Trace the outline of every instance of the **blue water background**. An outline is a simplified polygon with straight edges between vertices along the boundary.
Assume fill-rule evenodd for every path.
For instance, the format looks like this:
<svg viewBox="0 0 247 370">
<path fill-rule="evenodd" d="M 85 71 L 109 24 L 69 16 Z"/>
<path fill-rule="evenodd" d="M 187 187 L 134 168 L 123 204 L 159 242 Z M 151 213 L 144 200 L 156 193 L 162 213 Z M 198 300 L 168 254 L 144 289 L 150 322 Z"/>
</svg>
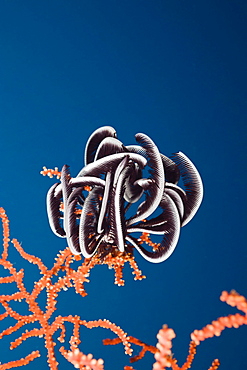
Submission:
<svg viewBox="0 0 247 370">
<path fill-rule="evenodd" d="M 203 204 L 195 218 L 182 230 L 178 245 L 172 256 L 162 264 L 151 264 L 136 253 L 136 259 L 147 280 L 134 282 L 129 267 L 125 270 L 126 287 L 114 286 L 113 271 L 99 265 L 92 272 L 86 288 L 89 294 L 83 299 L 69 292 L 62 292 L 57 312 L 66 315 L 75 313 L 88 320 L 106 318 L 121 326 L 126 332 L 150 344 L 156 345 L 156 334 L 165 322 L 176 331 L 177 336 L 173 343 L 173 353 L 181 365 L 186 358 L 190 332 L 201 328 L 216 318 L 237 311 L 219 301 L 220 291 L 234 289 L 247 296 L 246 279 L 247 254 L 246 233 L 246 94 L 247 78 L 246 27 L 247 1 L 227 1 L 137 0 L 117 1 L 81 0 L 23 1 L 13 0 L 0 2 L 0 153 L 1 158 L 0 203 L 6 210 L 11 221 L 11 237 L 17 237 L 27 252 L 39 256 L 49 267 L 57 252 L 65 247 L 66 242 L 52 234 L 47 221 L 45 202 L 46 192 L 55 181 L 41 176 L 39 172 L 45 164 L 49 168 L 70 164 L 72 176 L 76 175 L 83 165 L 84 146 L 89 135 L 99 126 L 110 125 L 117 129 L 118 137 L 126 144 L 134 144 L 136 132 L 144 132 L 154 140 L 161 152 L 167 155 L 181 150 L 191 158 L 201 173 L 205 189 Z M 221 370 L 247 369 L 246 326 L 239 329 L 225 330 L 221 337 L 207 340 L 199 347 L 192 369 L 208 369 L 213 359 L 221 359 Z M 86 354 L 90 352 L 97 358 L 104 357 L 106 370 L 119 370 L 129 363 L 121 345 L 103 347 L 100 340 L 114 336 L 104 329 L 82 330 L 81 348 Z M 14 351 L 7 351 L 8 338 L 4 337 L 0 349 L 0 361 L 4 362 L 20 358 L 39 348 L 43 357 L 28 365 L 27 369 L 48 369 L 42 339 L 29 339 Z M 40 278 L 34 266 L 28 266 L 13 252 L 13 258 L 18 269 L 25 266 L 27 287 L 31 290 L 33 280 Z M 152 370 L 153 356 L 148 354 L 143 360 L 133 366 L 138 370 Z M 58 353 L 59 369 L 73 369 Z M 11 336 L 12 341 L 17 333 Z"/>
</svg>

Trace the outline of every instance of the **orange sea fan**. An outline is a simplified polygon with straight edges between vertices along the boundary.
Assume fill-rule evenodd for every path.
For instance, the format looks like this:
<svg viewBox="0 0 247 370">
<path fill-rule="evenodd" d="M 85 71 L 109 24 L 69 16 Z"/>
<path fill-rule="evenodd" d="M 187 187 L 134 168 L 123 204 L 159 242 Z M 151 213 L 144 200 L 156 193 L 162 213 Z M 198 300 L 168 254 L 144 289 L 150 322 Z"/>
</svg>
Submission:
<svg viewBox="0 0 247 370">
<path fill-rule="evenodd" d="M 124 344 L 126 354 L 131 354 L 132 350 L 129 343 L 127 334 L 118 326 L 108 320 L 97 320 L 89 321 L 83 320 L 78 316 L 58 316 L 53 319 L 53 314 L 56 309 L 58 295 L 61 291 L 71 287 L 83 297 L 86 293 L 84 287 L 84 283 L 89 281 L 88 278 L 90 271 L 99 261 L 96 259 L 86 260 L 76 269 L 71 268 L 75 258 L 68 248 L 60 252 L 57 256 L 51 269 L 48 269 L 38 257 L 26 253 L 16 238 L 12 240 L 13 245 L 22 258 L 38 267 L 41 277 L 34 285 L 33 289 L 30 294 L 25 287 L 24 280 L 25 270 L 17 271 L 13 263 L 8 260 L 10 244 L 9 233 L 9 221 L 4 209 L 0 207 L 0 216 L 2 220 L 3 230 L 3 251 L 0 260 L 0 264 L 7 270 L 8 275 L 4 277 L 0 277 L 0 284 L 16 283 L 16 290 L 14 293 L 0 296 L 0 302 L 5 311 L 0 317 L 1 322 L 8 317 L 15 320 L 15 324 L 3 330 L 0 334 L 0 339 L 13 333 L 31 323 L 37 324 L 37 327 L 30 330 L 25 330 L 9 345 L 12 350 L 29 338 L 36 337 L 43 338 L 47 350 L 48 364 L 50 369 L 55 370 L 59 367 L 55 356 L 53 335 L 59 330 L 62 331 L 57 341 L 64 342 L 66 328 L 65 324 L 70 322 L 73 326 L 73 334 L 70 340 L 70 347 L 72 354 L 77 349 L 80 342 L 79 333 L 80 326 L 84 326 L 88 328 L 93 328 L 100 327 L 109 329 L 117 335 Z M 26 357 L 0 365 L 0 370 L 26 365 L 31 361 L 40 356 L 39 351 L 33 351 Z M 17 300 L 27 302 L 29 312 L 25 315 L 19 313 L 11 307 L 11 303 Z M 46 294 L 46 306 L 44 310 L 39 305 L 38 297 L 43 290 Z M 100 370 L 101 361 L 97 362 L 97 369 L 94 361 L 88 357 L 84 357 L 93 364 L 95 369 Z M 56 282 L 52 282 L 52 277 L 58 274 L 59 271 L 62 274 Z M 115 261 L 110 262 L 116 270 Z M 62 354 L 67 358 L 65 350 L 62 350 Z M 71 359 L 71 354 L 67 357 Z"/>
<path fill-rule="evenodd" d="M 87 321 L 72 315 L 54 317 L 59 294 L 63 289 L 74 288 L 82 297 L 86 295 L 84 285 L 88 280 L 90 271 L 96 264 L 106 264 L 115 268 L 116 282 L 119 286 L 123 284 L 122 274 L 123 260 L 121 263 L 121 256 L 116 256 L 111 259 L 109 255 L 104 261 L 94 258 L 85 261 L 75 269 L 72 264 L 79 258 L 72 255 L 68 248 L 60 252 L 55 259 L 53 266 L 49 270 L 40 258 L 26 253 L 16 238 L 11 240 L 12 245 L 24 260 L 37 266 L 41 275 L 40 279 L 35 283 L 31 292 L 26 289 L 24 282 L 25 271 L 22 269 L 18 271 L 9 259 L 9 248 L 11 247 L 9 233 L 9 221 L 4 209 L 0 207 L 0 216 L 2 220 L 3 232 L 3 249 L 0 260 L 0 264 L 7 272 L 4 277 L 0 277 L 0 283 L 5 285 L 12 283 L 16 284 L 16 289 L 13 293 L 0 295 L 0 303 L 4 310 L 0 317 L 0 321 L 10 318 L 14 320 L 15 324 L 4 329 L 0 334 L 0 340 L 14 333 L 23 328 L 23 332 L 9 345 L 11 349 L 18 347 L 22 342 L 30 338 L 39 337 L 44 340 L 44 346 L 47 351 L 47 360 L 50 370 L 57 370 L 59 364 L 55 354 L 55 343 L 53 337 L 58 330 L 62 331 L 57 339 L 61 343 L 65 343 L 66 323 L 73 324 L 73 331 L 69 343 L 71 349 L 67 350 L 61 346 L 60 353 L 76 368 L 83 370 L 104 370 L 104 363 L 102 359 L 95 360 L 92 355 L 82 353 L 78 347 L 81 341 L 79 331 L 81 326 L 88 328 L 100 327 L 111 330 L 117 338 L 104 340 L 104 345 L 123 343 L 126 354 L 132 355 L 131 344 L 141 347 L 141 351 L 130 359 L 132 363 L 143 358 L 146 352 L 150 352 L 154 354 L 156 360 L 153 366 L 153 370 L 164 370 L 170 368 L 174 370 L 186 370 L 190 368 L 196 353 L 196 347 L 204 340 L 211 337 L 220 335 L 225 328 L 236 328 L 247 323 L 247 302 L 245 298 L 234 291 L 222 293 L 220 299 L 243 312 L 219 318 L 200 330 L 195 330 L 191 335 L 192 340 L 189 347 L 189 354 L 184 364 L 179 368 L 176 358 L 172 354 L 172 340 L 175 336 L 174 331 L 164 325 L 157 335 L 158 341 L 157 347 L 145 343 L 134 337 L 127 335 L 120 327 L 108 320 L 97 320 Z M 0 370 L 4 370 L 26 365 L 40 356 L 40 351 L 31 351 L 27 356 L 0 365 Z M 11 305 L 16 300 L 26 302 L 29 311 L 25 315 L 16 311 Z M 44 310 L 40 307 L 38 298 L 42 291 L 46 293 L 46 306 Z M 128 261 L 136 274 L 136 278 L 141 277 L 141 273 L 133 259 Z M 215 359 L 208 370 L 216 370 L 219 366 L 219 360 Z M 26 331 L 25 326 L 31 323 L 38 326 Z M 133 366 L 125 366 L 124 370 L 134 370 Z M 59 277 L 54 283 L 52 277 L 59 273 Z"/>
</svg>

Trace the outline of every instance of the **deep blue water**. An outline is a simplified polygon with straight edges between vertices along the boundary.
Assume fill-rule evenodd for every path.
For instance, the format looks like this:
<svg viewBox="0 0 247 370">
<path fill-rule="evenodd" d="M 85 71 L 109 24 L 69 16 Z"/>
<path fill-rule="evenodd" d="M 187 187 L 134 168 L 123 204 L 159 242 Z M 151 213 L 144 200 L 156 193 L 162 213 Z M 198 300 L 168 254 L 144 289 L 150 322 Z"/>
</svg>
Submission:
<svg viewBox="0 0 247 370">
<path fill-rule="evenodd" d="M 246 94 L 247 78 L 246 25 L 247 1 L 206 1 L 188 2 L 180 0 L 128 1 L 97 0 L 21 1 L 13 0 L 0 3 L 0 146 L 1 156 L 0 205 L 5 208 L 11 221 L 11 236 L 19 239 L 27 252 L 37 255 L 49 266 L 55 254 L 66 246 L 65 241 L 54 236 L 48 226 L 45 204 L 46 191 L 55 182 L 39 175 L 42 166 L 61 168 L 65 163 L 71 166 L 71 173 L 75 176 L 83 165 L 84 146 L 90 133 L 102 125 L 111 125 L 117 130 L 119 138 L 126 144 L 134 144 L 136 132 L 144 132 L 154 140 L 161 152 L 167 155 L 181 150 L 191 158 L 201 173 L 205 190 L 203 203 L 195 218 L 182 230 L 178 246 L 170 258 L 162 264 L 151 264 L 136 253 L 136 259 L 147 279 L 136 283 L 127 268 L 125 288 L 113 285 L 113 272 L 104 266 L 98 266 L 91 273 L 90 282 L 86 287 L 89 295 L 83 299 L 64 291 L 57 311 L 67 314 L 77 314 L 86 319 L 106 318 L 121 326 L 129 334 L 155 346 L 158 331 L 165 322 L 176 331 L 177 336 L 174 341 L 173 352 L 181 365 L 186 358 L 190 332 L 199 329 L 218 317 L 237 312 L 218 300 L 221 291 L 234 289 L 246 296 L 246 265 L 247 261 L 246 240 Z M 200 345 L 192 370 L 207 370 L 214 358 L 221 359 L 221 370 L 247 368 L 246 327 L 225 331 L 220 338 L 210 339 Z M 105 347 L 101 346 L 101 340 L 112 335 L 103 329 L 91 331 L 84 329 L 82 333 L 81 349 L 86 353 L 92 352 L 96 358 L 104 357 L 106 370 L 121 370 L 128 362 L 121 345 Z M 5 352 L 9 338 L 4 338 L 0 351 L 0 361 L 4 362 L 16 359 L 42 347 L 42 339 L 28 340 L 14 351 Z M 145 359 L 135 365 L 136 370 L 152 369 L 153 357 L 148 354 Z M 27 276 L 25 281 L 31 290 L 36 267 L 25 265 Z M 48 369 L 44 352 L 44 357 L 28 365 L 28 369 Z M 58 356 L 62 369 L 73 368 Z M 14 254 L 17 268 L 22 268 L 22 261 Z"/>
</svg>

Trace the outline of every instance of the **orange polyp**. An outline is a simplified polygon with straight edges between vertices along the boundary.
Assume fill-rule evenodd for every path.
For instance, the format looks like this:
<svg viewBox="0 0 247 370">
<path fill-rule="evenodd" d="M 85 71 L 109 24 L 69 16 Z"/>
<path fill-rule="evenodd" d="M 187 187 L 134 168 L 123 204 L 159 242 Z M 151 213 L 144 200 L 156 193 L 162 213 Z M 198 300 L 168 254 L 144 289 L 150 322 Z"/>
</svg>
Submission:
<svg viewBox="0 0 247 370">
<path fill-rule="evenodd" d="M 42 176 L 47 176 L 51 178 L 53 178 L 55 176 L 58 178 L 56 179 L 60 179 L 61 175 L 61 172 L 57 170 L 59 169 L 56 167 L 53 169 L 48 169 L 44 166 L 42 171 L 40 171 L 40 174 L 44 175 Z"/>
</svg>

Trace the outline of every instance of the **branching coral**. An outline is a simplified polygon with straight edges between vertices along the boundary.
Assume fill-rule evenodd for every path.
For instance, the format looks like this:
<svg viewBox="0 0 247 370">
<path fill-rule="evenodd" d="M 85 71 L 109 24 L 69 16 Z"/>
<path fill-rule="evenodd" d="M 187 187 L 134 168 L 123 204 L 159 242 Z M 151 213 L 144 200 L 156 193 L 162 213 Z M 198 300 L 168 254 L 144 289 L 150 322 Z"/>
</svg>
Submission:
<svg viewBox="0 0 247 370">
<path fill-rule="evenodd" d="M 229 293 L 223 292 L 221 296 L 221 300 L 243 312 L 219 318 L 200 330 L 195 330 L 191 335 L 192 340 L 189 347 L 189 353 L 186 361 L 180 368 L 177 364 L 177 360 L 171 355 L 172 340 L 175 336 L 174 331 L 164 325 L 157 335 L 158 341 L 157 347 L 149 345 L 127 334 L 118 326 L 108 320 L 101 320 L 87 321 L 77 316 L 54 316 L 60 292 L 73 287 L 83 298 L 86 294 L 84 285 L 88 280 L 90 271 L 95 265 L 103 263 L 115 268 L 116 283 L 123 286 L 122 271 L 124 262 L 128 261 L 133 268 L 137 280 L 143 277 L 132 257 L 122 260 L 120 256 L 108 256 L 104 261 L 94 257 L 89 260 L 85 259 L 83 263 L 74 269 L 73 264 L 78 257 L 73 256 L 68 248 L 60 252 L 55 259 L 53 266 L 49 270 L 40 259 L 25 252 L 17 239 L 12 239 L 12 244 L 23 259 L 37 266 L 41 275 L 40 279 L 34 283 L 32 291 L 28 292 L 24 283 L 25 269 L 17 270 L 9 258 L 9 249 L 11 248 L 9 232 L 9 221 L 4 209 L 0 207 L 0 216 L 2 220 L 3 232 L 3 250 L 0 260 L 0 264 L 6 271 L 6 276 L 0 278 L 0 285 L 15 284 L 16 288 L 14 293 L 0 295 L 0 302 L 5 312 L 0 315 L 0 320 L 4 323 L 7 318 L 13 318 L 15 324 L 4 329 L 0 334 L 1 339 L 23 328 L 23 332 L 10 345 L 11 350 L 17 347 L 28 338 L 39 337 L 44 340 L 44 345 L 47 351 L 47 360 L 50 370 L 58 369 L 58 362 L 55 356 L 55 345 L 53 337 L 57 331 L 61 331 L 58 339 L 61 343 L 65 342 L 66 324 L 70 322 L 73 326 L 73 333 L 69 341 L 70 349 L 66 350 L 63 346 L 59 347 L 61 354 L 78 369 L 104 370 L 104 363 L 102 359 L 94 359 L 92 354 L 83 354 L 78 347 L 81 343 L 79 330 L 82 325 L 88 328 L 100 327 L 111 330 L 117 338 L 104 340 L 104 345 L 123 343 L 126 354 L 132 355 L 131 343 L 142 348 L 139 354 L 131 358 L 131 363 L 139 360 L 148 352 L 153 353 L 156 361 L 153 366 L 153 370 L 162 370 L 169 368 L 176 370 L 186 370 L 190 368 L 196 352 L 196 347 L 204 340 L 210 337 L 219 336 L 225 328 L 238 327 L 247 323 L 247 302 L 245 298 L 234 291 Z M 40 356 L 40 352 L 35 350 L 25 357 L 0 365 L 0 370 L 5 370 L 26 365 Z M 10 305 L 17 300 L 28 304 L 28 313 L 24 315 L 18 312 Z M 42 309 L 39 302 L 41 291 L 46 293 L 46 307 Z M 215 359 L 208 370 L 216 370 L 219 366 L 219 360 Z M 31 323 L 37 326 L 30 330 L 25 330 L 25 326 Z M 125 370 L 133 370 L 132 366 L 125 366 Z M 58 279 L 52 278 L 59 275 Z"/>
</svg>

